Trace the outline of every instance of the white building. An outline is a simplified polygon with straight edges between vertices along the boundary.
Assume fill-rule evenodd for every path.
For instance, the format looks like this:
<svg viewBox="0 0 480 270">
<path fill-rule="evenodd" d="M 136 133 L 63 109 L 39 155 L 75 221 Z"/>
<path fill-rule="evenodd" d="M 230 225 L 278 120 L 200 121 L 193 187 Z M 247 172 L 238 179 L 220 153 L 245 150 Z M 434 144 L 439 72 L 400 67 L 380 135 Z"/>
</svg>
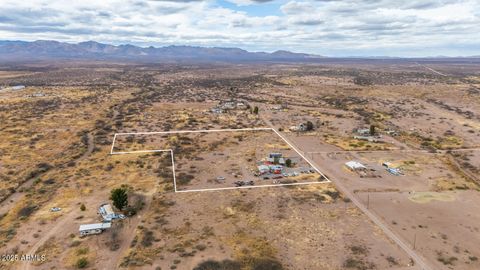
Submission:
<svg viewBox="0 0 480 270">
<path fill-rule="evenodd" d="M 381 142 L 380 138 L 382 137 L 380 136 L 354 136 L 354 139 L 366 141 L 373 142 Z"/>
<path fill-rule="evenodd" d="M 292 126 L 288 129 L 291 131 L 297 132 L 298 131 L 302 132 L 307 131 L 307 125 L 304 123 L 299 123 L 301 124 L 294 126 Z"/>
<path fill-rule="evenodd" d="M 80 225 L 79 230 L 80 235 L 82 236 L 95 234 L 99 234 L 103 232 L 105 230 L 109 228 L 111 228 L 111 223 L 97 223 L 95 224 L 84 224 Z"/>
<path fill-rule="evenodd" d="M 367 168 L 362 164 L 356 161 L 348 161 L 350 162 L 346 162 L 345 164 L 349 169 L 353 171 L 362 170 L 366 170 Z"/>
<path fill-rule="evenodd" d="M 25 89 L 25 86 L 23 85 L 17 85 L 10 88 L 13 90 L 20 90 Z"/>
<path fill-rule="evenodd" d="M 284 158 L 283 157 L 277 158 L 267 157 L 266 161 L 267 160 L 270 163 L 274 164 L 279 163 L 277 164 L 285 165 L 286 162 Z"/>
<path fill-rule="evenodd" d="M 98 212 L 102 217 L 105 222 L 109 222 L 115 219 L 123 219 L 126 217 L 123 215 L 114 213 L 114 212 L 110 204 L 102 204 L 99 208 Z"/>
</svg>

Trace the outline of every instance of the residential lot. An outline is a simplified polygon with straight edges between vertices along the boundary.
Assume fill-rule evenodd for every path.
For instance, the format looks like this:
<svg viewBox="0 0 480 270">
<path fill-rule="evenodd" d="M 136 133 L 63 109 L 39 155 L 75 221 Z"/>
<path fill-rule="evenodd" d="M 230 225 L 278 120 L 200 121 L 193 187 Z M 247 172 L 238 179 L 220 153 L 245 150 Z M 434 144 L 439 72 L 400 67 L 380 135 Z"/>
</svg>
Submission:
<svg viewBox="0 0 480 270">
<path fill-rule="evenodd" d="M 113 151 L 133 155 L 135 151 L 154 150 L 171 150 L 175 164 L 176 191 L 195 190 L 218 189 L 237 187 L 255 187 L 265 185 L 278 185 L 317 182 L 327 181 L 303 158 L 272 130 L 253 129 L 245 131 L 225 130 L 198 132 L 172 133 L 125 135 L 117 135 Z"/>
</svg>

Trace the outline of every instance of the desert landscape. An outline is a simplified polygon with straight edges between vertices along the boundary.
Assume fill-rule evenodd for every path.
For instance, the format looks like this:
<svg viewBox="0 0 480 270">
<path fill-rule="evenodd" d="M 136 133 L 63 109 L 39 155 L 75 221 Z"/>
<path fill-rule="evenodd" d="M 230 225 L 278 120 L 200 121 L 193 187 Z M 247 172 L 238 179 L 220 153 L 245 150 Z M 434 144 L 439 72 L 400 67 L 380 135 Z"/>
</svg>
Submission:
<svg viewBox="0 0 480 270">
<path fill-rule="evenodd" d="M 43 61 L 19 64 L 0 64 L 0 249 L 2 253 L 1 269 L 286 269 L 480 269 L 480 215 L 476 208 L 480 201 L 480 65 L 479 59 L 421 60 L 327 59 L 313 63 L 160 63 L 97 61 Z M 128 196 L 128 202 L 120 209 L 114 205 L 115 214 L 98 234 L 82 233 L 82 224 L 105 224 L 105 217 L 99 209 L 112 202 L 113 190 L 123 190 Z"/>
</svg>

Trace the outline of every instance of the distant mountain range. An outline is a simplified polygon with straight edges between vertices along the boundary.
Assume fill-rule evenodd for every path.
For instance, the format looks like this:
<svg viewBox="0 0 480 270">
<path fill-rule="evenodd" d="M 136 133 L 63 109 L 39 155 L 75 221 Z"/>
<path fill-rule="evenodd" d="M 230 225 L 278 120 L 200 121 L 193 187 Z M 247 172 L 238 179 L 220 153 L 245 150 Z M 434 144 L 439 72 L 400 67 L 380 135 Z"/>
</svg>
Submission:
<svg viewBox="0 0 480 270">
<path fill-rule="evenodd" d="M 322 56 L 300 53 L 295 53 L 281 50 L 272 53 L 260 52 L 251 52 L 237 48 L 207 47 L 181 46 L 153 47 L 141 47 L 130 45 L 118 45 L 118 46 L 89 41 L 75 44 L 48 40 L 33 41 L 35 42 L 19 41 L 0 41 L 0 60 L 6 61 L 13 61 L 63 59 L 119 60 L 126 60 L 152 62 L 173 61 L 231 61 L 235 62 L 242 61 L 306 61 L 322 58 Z"/>
<path fill-rule="evenodd" d="M 469 61 L 480 62 L 480 56 L 460 57 L 448 57 L 440 56 L 436 57 L 410 58 L 379 56 L 326 57 L 318 55 L 279 50 L 271 53 L 263 52 L 251 52 L 238 48 L 184 46 L 148 47 L 142 47 L 131 45 L 111 45 L 93 41 L 81 42 L 76 44 L 49 40 L 40 40 L 31 42 L 25 41 L 0 41 L 0 61 L 9 62 L 47 60 L 94 60 L 127 61 L 153 63 L 158 62 L 190 62 L 194 61 L 203 62 L 314 62 L 361 61 L 443 61 L 458 61 L 462 62 Z"/>
</svg>

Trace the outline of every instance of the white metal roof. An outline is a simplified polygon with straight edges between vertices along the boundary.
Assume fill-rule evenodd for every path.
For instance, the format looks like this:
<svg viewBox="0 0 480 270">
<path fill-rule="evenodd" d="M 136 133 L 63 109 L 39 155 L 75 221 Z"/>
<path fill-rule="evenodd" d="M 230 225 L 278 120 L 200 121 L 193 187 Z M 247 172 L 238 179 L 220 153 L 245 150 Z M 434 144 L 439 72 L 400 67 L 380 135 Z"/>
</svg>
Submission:
<svg viewBox="0 0 480 270">
<path fill-rule="evenodd" d="M 366 167 L 362 164 L 356 161 L 350 161 L 345 163 L 346 166 L 352 169 L 366 169 Z"/>
<path fill-rule="evenodd" d="M 115 215 L 115 211 L 114 213 L 112 207 L 110 204 L 102 204 L 98 210 L 100 213 L 104 218 L 107 217 Z"/>
<path fill-rule="evenodd" d="M 260 170 L 268 170 L 271 168 L 269 166 L 265 165 L 259 165 L 258 168 Z"/>
<path fill-rule="evenodd" d="M 84 224 L 80 225 L 79 230 L 80 231 L 85 231 L 99 229 L 107 229 L 111 227 L 111 223 L 97 223 L 93 224 Z"/>
</svg>

